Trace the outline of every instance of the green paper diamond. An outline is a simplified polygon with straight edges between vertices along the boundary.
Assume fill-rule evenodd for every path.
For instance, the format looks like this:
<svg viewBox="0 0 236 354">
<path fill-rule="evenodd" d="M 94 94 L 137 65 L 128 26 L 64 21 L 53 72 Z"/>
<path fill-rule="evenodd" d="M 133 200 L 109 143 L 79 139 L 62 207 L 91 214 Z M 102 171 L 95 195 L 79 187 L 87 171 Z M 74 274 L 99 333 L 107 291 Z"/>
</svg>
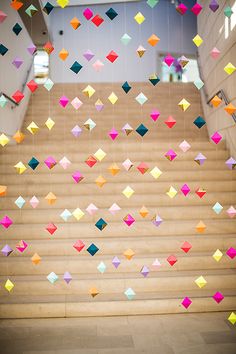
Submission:
<svg viewBox="0 0 236 354">
<path fill-rule="evenodd" d="M 141 105 L 142 105 L 148 100 L 146 96 L 141 92 L 136 98 L 135 98 L 137 102 Z"/>
<path fill-rule="evenodd" d="M 106 268 L 106 266 L 104 262 L 100 262 L 98 266 L 97 267 L 98 271 L 103 274 L 105 272 Z"/>
<path fill-rule="evenodd" d="M 132 288 L 128 288 L 124 293 L 128 299 L 128 300 L 132 300 L 135 296 L 136 294 L 133 290 Z"/>
<path fill-rule="evenodd" d="M 52 80 L 48 78 L 45 83 L 44 86 L 48 91 L 50 91 L 54 85 L 54 84 Z"/>
<path fill-rule="evenodd" d="M 29 17 L 33 17 L 38 11 L 38 10 L 35 6 L 31 4 L 25 11 L 26 13 Z"/>
<path fill-rule="evenodd" d="M 4 95 L 1 95 L 0 98 L 0 105 L 3 109 L 5 107 L 8 101 Z"/>
<path fill-rule="evenodd" d="M 195 79 L 194 84 L 199 91 L 204 85 L 204 82 L 200 79 L 197 80 L 196 81 Z"/>
<path fill-rule="evenodd" d="M 214 206 L 212 208 L 216 214 L 221 214 L 219 213 L 223 210 L 223 206 L 218 202 L 216 202 Z"/>
<path fill-rule="evenodd" d="M 154 8 L 159 2 L 159 0 L 148 0 L 146 3 L 152 8 Z"/>
<path fill-rule="evenodd" d="M 131 40 L 132 38 L 126 33 L 121 37 L 121 41 L 124 45 L 128 45 L 128 44 Z"/>
<path fill-rule="evenodd" d="M 224 13 L 226 17 L 230 18 L 233 13 L 233 12 L 230 6 L 228 6 L 224 9 Z"/>
<path fill-rule="evenodd" d="M 15 201 L 15 203 L 20 210 L 24 205 L 25 203 L 25 199 L 21 196 L 19 196 Z"/>
</svg>

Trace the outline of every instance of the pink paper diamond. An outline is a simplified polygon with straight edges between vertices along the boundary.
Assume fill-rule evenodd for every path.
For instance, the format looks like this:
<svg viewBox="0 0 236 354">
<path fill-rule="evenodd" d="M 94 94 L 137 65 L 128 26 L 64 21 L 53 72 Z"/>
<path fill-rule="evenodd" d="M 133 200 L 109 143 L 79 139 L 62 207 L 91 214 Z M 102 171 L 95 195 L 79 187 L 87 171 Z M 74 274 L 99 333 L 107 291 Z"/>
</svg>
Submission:
<svg viewBox="0 0 236 354">
<path fill-rule="evenodd" d="M 30 202 L 31 206 L 35 209 L 39 203 L 39 201 L 37 197 L 35 196 L 33 196 L 30 200 Z"/>
<path fill-rule="evenodd" d="M 187 297 L 185 297 L 181 303 L 186 309 L 192 304 L 192 303 L 191 299 Z"/>
<path fill-rule="evenodd" d="M 49 156 L 44 162 L 49 169 L 52 169 L 57 163 L 55 159 L 51 156 Z"/>
<path fill-rule="evenodd" d="M 123 218 L 125 219 L 123 219 L 125 223 L 129 226 L 131 226 L 135 221 L 135 219 L 129 214 L 128 214 Z"/>
<path fill-rule="evenodd" d="M 157 259 L 156 258 L 152 264 L 152 267 L 155 269 L 159 269 L 161 266 L 161 264 L 159 260 Z"/>
<path fill-rule="evenodd" d="M 229 257 L 232 259 L 234 259 L 236 256 L 236 249 L 232 247 L 230 247 L 226 252 L 226 253 L 228 256 Z"/>
<path fill-rule="evenodd" d="M 186 184 L 184 184 L 181 188 L 182 193 L 186 196 L 187 196 L 190 191 L 190 189 L 188 185 Z"/>
<path fill-rule="evenodd" d="M 69 167 L 71 163 L 69 159 L 65 156 L 59 161 L 59 162 L 62 167 L 64 170 L 68 168 Z"/>
<path fill-rule="evenodd" d="M 164 58 L 164 62 L 170 67 L 174 61 L 174 58 L 169 54 Z"/>
<path fill-rule="evenodd" d="M 177 154 L 171 149 L 165 154 L 165 157 L 170 161 L 172 161 L 176 158 Z"/>
<path fill-rule="evenodd" d="M 74 172 L 72 176 L 76 183 L 78 183 L 83 180 L 84 177 L 83 176 L 79 171 L 75 171 L 77 172 Z"/>
<path fill-rule="evenodd" d="M 216 292 L 213 296 L 213 299 L 219 304 L 224 298 L 224 297 L 220 292 Z"/>
<path fill-rule="evenodd" d="M 186 152 L 190 149 L 191 145 L 185 140 L 184 140 L 179 144 L 179 148 L 184 152 Z"/>
<path fill-rule="evenodd" d="M 69 100 L 66 96 L 62 96 L 59 101 L 60 105 L 64 108 L 66 107 L 69 102 Z"/>
<path fill-rule="evenodd" d="M 118 134 L 117 130 L 113 127 L 110 131 L 109 134 L 109 135 L 113 141 L 117 138 Z"/>
<path fill-rule="evenodd" d="M 236 210 L 232 205 L 227 211 L 227 213 L 230 218 L 234 218 L 234 217 L 236 214 Z"/>
<path fill-rule="evenodd" d="M 91 205 L 90 203 L 86 209 L 87 212 L 91 215 L 95 214 L 95 213 L 98 209 L 92 202 Z"/>
<path fill-rule="evenodd" d="M 214 47 L 211 52 L 211 56 L 213 59 L 217 59 L 220 54 L 220 51 L 215 47 Z"/>
<path fill-rule="evenodd" d="M 86 8 L 83 12 L 84 17 L 88 20 L 90 20 L 93 15 L 93 13 L 91 9 L 90 8 Z"/>
<path fill-rule="evenodd" d="M 76 97 L 71 101 L 71 105 L 77 110 L 81 107 L 83 103 L 82 102 L 78 97 Z"/>
<path fill-rule="evenodd" d="M 159 119 L 160 113 L 158 110 L 152 110 L 151 114 L 150 115 L 150 116 L 153 121 L 157 121 L 158 117 Z"/>
<path fill-rule="evenodd" d="M 11 226 L 13 222 L 8 216 L 4 216 L 0 221 L 0 223 L 3 227 L 7 229 Z"/>
<path fill-rule="evenodd" d="M 112 215 L 116 215 L 114 214 L 119 211 L 121 209 L 115 202 L 109 209 L 109 210 Z"/>
<path fill-rule="evenodd" d="M 211 136 L 211 140 L 216 144 L 217 144 L 222 140 L 222 136 L 217 132 L 216 132 Z"/>
</svg>

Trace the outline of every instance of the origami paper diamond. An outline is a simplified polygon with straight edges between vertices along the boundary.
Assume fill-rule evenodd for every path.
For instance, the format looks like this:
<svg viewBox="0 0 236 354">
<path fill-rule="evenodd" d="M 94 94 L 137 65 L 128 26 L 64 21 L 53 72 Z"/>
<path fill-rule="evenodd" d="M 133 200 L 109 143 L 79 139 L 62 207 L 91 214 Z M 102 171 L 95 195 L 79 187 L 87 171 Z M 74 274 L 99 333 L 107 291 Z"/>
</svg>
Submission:
<svg viewBox="0 0 236 354">
<path fill-rule="evenodd" d="M 12 97 L 15 101 L 16 103 L 20 103 L 20 102 L 24 97 L 23 93 L 18 90 L 12 95 Z"/>
<path fill-rule="evenodd" d="M 33 17 L 38 11 L 38 10 L 35 6 L 31 4 L 25 11 L 26 13 L 29 17 Z"/>
<path fill-rule="evenodd" d="M 157 215 L 154 215 L 153 219 L 152 217 L 152 222 L 156 227 L 160 226 L 163 221 L 161 217 L 160 216 L 156 214 Z"/>
<path fill-rule="evenodd" d="M 236 256 L 236 249 L 235 249 L 232 247 L 230 247 L 226 252 L 227 256 L 232 259 L 234 259 Z"/>
<path fill-rule="evenodd" d="M 171 129 L 176 123 L 176 120 L 171 116 L 169 116 L 167 120 L 166 119 L 165 123 L 168 127 L 169 128 Z"/>
<path fill-rule="evenodd" d="M 87 249 L 87 252 L 92 256 L 94 256 L 99 250 L 99 249 L 96 245 L 92 243 Z"/>
<path fill-rule="evenodd" d="M 171 149 L 167 151 L 165 155 L 165 156 L 169 161 L 173 161 L 176 157 L 177 155 L 174 150 Z"/>
<path fill-rule="evenodd" d="M 31 205 L 34 209 L 38 206 L 39 202 L 39 201 L 36 196 L 34 196 L 30 199 L 30 203 Z"/>
<path fill-rule="evenodd" d="M 206 225 L 201 221 L 197 224 L 196 229 L 196 231 L 199 233 L 204 233 L 205 229 L 206 229 Z"/>
<path fill-rule="evenodd" d="M 236 167 L 236 160 L 232 157 L 231 157 L 225 162 L 228 168 L 232 170 L 233 169 Z"/>
<path fill-rule="evenodd" d="M 191 9 L 191 10 L 197 17 L 199 14 L 202 10 L 202 6 L 198 3 L 196 3 Z"/>
<path fill-rule="evenodd" d="M 108 100 L 109 100 L 112 105 L 113 103 L 113 105 L 117 102 L 118 98 L 114 92 L 113 92 L 109 95 Z"/>
<path fill-rule="evenodd" d="M 13 138 L 17 143 L 20 143 L 24 140 L 25 136 L 23 133 L 18 130 L 14 135 Z"/>
<path fill-rule="evenodd" d="M 72 214 L 71 213 L 68 209 L 65 209 L 60 215 L 60 216 L 64 221 L 68 221 Z"/>
<path fill-rule="evenodd" d="M 83 94 L 89 98 L 91 98 L 95 92 L 95 90 L 92 86 L 88 85 L 89 86 L 85 86 L 87 87 L 81 92 L 85 93 Z"/>
<path fill-rule="evenodd" d="M 72 246 L 79 252 L 83 251 L 82 250 L 85 246 L 85 245 L 82 240 L 77 240 L 75 244 Z"/>
<path fill-rule="evenodd" d="M 219 6 L 218 2 L 215 0 L 211 0 L 210 5 L 209 3 L 209 8 L 214 12 L 216 12 L 218 10 Z"/>
<path fill-rule="evenodd" d="M 0 23 L 3 23 L 7 17 L 7 14 L 0 10 Z"/>
<path fill-rule="evenodd" d="M 233 13 L 232 8 L 229 6 L 228 6 L 224 9 L 224 13 L 226 17 L 230 18 Z"/>
<path fill-rule="evenodd" d="M 67 58 L 69 54 L 69 52 L 65 49 L 63 48 L 59 53 L 59 58 L 63 61 L 65 61 Z"/>
<path fill-rule="evenodd" d="M 5 284 L 5 287 L 8 292 L 10 292 L 14 287 L 14 283 L 13 283 L 8 279 Z"/>
<path fill-rule="evenodd" d="M 212 257 L 216 260 L 215 261 L 219 262 L 221 259 L 223 255 L 223 254 L 218 248 L 214 253 Z"/>
<path fill-rule="evenodd" d="M 197 34 L 193 39 L 194 44 L 198 47 L 203 43 L 203 39 Z"/>
<path fill-rule="evenodd" d="M 139 210 L 139 215 L 140 213 L 141 217 L 145 218 L 149 213 L 148 209 L 144 206 L 141 206 L 143 207 Z"/>
<path fill-rule="evenodd" d="M 47 204 L 51 205 L 55 204 L 57 197 L 51 192 L 50 192 L 46 195 L 45 200 L 49 203 Z"/>
<path fill-rule="evenodd" d="M 105 107 L 104 106 L 103 102 L 99 99 L 95 102 L 95 107 L 98 112 L 103 111 L 101 110 Z"/>
<path fill-rule="evenodd" d="M 70 273 L 69 272 L 65 272 L 63 276 L 64 281 L 68 284 L 69 284 L 72 279 L 72 277 Z"/>
<path fill-rule="evenodd" d="M 13 61 L 12 63 L 17 69 L 21 67 L 20 66 L 23 64 L 23 60 L 20 58 L 16 57 Z"/>
<path fill-rule="evenodd" d="M 189 186 L 186 184 L 184 184 L 181 188 L 181 192 L 185 195 L 183 196 L 187 196 L 189 194 L 190 190 Z"/>
<path fill-rule="evenodd" d="M 50 117 L 46 120 L 45 125 L 50 131 L 52 129 L 55 124 L 55 123 Z"/>
<path fill-rule="evenodd" d="M 92 18 L 93 14 L 92 10 L 90 8 L 86 8 L 83 12 L 84 17 L 88 20 L 90 20 Z"/>
<path fill-rule="evenodd" d="M 62 7 L 60 8 L 64 8 L 69 4 L 69 0 L 57 0 L 57 3 Z"/>
<path fill-rule="evenodd" d="M 202 189 L 203 188 L 199 188 L 194 192 L 200 197 L 198 198 L 204 198 L 202 197 L 206 194 L 206 190 Z"/>
<path fill-rule="evenodd" d="M 132 300 L 135 296 L 136 294 L 132 288 L 128 288 L 124 293 L 126 296 L 128 300 Z"/>
<path fill-rule="evenodd" d="M 172 255 L 170 255 L 167 259 L 167 260 L 170 265 L 170 266 L 174 266 L 174 265 L 177 261 L 177 260 L 176 256 Z"/>
<path fill-rule="evenodd" d="M 24 206 L 25 202 L 25 199 L 21 196 L 20 196 L 14 201 L 16 202 L 14 202 L 16 206 L 20 209 Z"/>
<path fill-rule="evenodd" d="M 155 73 L 149 76 L 149 81 L 153 84 L 151 85 L 156 86 L 160 81 L 160 79 Z"/>
<path fill-rule="evenodd" d="M 224 67 L 224 71 L 229 75 L 231 75 L 236 69 L 236 67 L 230 62 Z"/>
<path fill-rule="evenodd" d="M 176 58 L 172 57 L 169 53 L 163 60 L 168 66 L 169 67 L 172 65 L 175 59 Z"/>
<path fill-rule="evenodd" d="M 158 110 L 152 110 L 151 114 L 150 115 L 150 116 L 153 121 L 157 121 L 158 117 L 159 119 L 160 113 Z"/>
<path fill-rule="evenodd" d="M 16 244 L 16 248 L 19 252 L 23 253 L 28 246 L 28 245 L 24 240 L 22 240 L 20 241 L 19 242 L 17 246 Z"/>
<path fill-rule="evenodd" d="M 51 43 L 51 42 L 47 42 L 44 46 L 44 48 L 43 46 L 44 50 L 48 53 L 49 56 L 54 50 L 54 48 Z"/>
<path fill-rule="evenodd" d="M 108 170 L 112 176 L 114 176 L 120 172 L 120 169 L 116 163 L 111 164 L 108 168 Z"/>
<path fill-rule="evenodd" d="M 199 153 L 195 158 L 194 160 L 197 164 L 202 165 L 203 165 L 206 159 L 206 157 L 201 153 Z"/>
<path fill-rule="evenodd" d="M 134 16 L 134 20 L 140 25 L 145 21 L 145 19 L 144 15 L 140 12 L 139 12 Z"/>
<path fill-rule="evenodd" d="M 219 304 L 224 298 L 224 296 L 219 292 L 217 292 L 212 296 L 215 301 Z"/>
<path fill-rule="evenodd" d="M 105 158 L 106 154 L 100 147 L 95 153 L 94 155 L 97 160 L 101 162 L 104 158 Z"/>
<path fill-rule="evenodd" d="M 191 299 L 187 297 L 185 297 L 181 303 L 183 307 L 185 307 L 187 310 L 188 308 L 192 303 Z"/>
<path fill-rule="evenodd" d="M 129 171 L 133 166 L 133 164 L 130 159 L 126 159 L 122 164 L 126 171 Z"/>
<path fill-rule="evenodd" d="M 128 45 L 128 44 L 131 40 L 132 39 L 126 32 L 121 38 L 121 40 L 122 44 L 127 45 Z"/>
<path fill-rule="evenodd" d="M 47 278 L 50 283 L 53 284 L 59 279 L 59 278 L 56 273 L 52 272 L 49 274 L 48 274 Z"/>
<path fill-rule="evenodd" d="M 71 133 L 72 133 L 75 138 L 76 136 L 76 138 L 80 136 L 82 132 L 82 129 L 77 125 L 73 127 L 71 131 Z"/>
<path fill-rule="evenodd" d="M 2 252 L 4 256 L 8 257 L 13 251 L 13 250 L 9 245 L 6 245 L 2 248 L 1 252 Z"/>
<path fill-rule="evenodd" d="M 66 157 L 64 156 L 59 162 L 59 163 L 62 167 L 63 169 L 67 169 L 70 165 L 71 164 L 70 160 Z"/>
<path fill-rule="evenodd" d="M 92 65 L 95 70 L 95 71 L 100 72 L 104 65 L 100 60 L 96 60 L 95 63 L 92 64 Z"/>
<path fill-rule="evenodd" d="M 117 212 L 122 209 L 115 203 L 114 202 L 110 208 L 109 207 L 109 212 L 113 215 L 117 214 L 115 213 Z"/>
<path fill-rule="evenodd" d="M 111 20 L 112 20 L 118 15 L 116 11 L 112 8 L 110 8 L 110 9 L 105 12 L 105 13 L 110 19 Z"/>
<path fill-rule="evenodd" d="M 53 223 L 49 223 L 46 228 L 46 229 L 52 236 L 54 234 L 57 229 L 56 225 Z"/>
<path fill-rule="evenodd" d="M 2 94 L 0 97 L 0 104 L 1 108 L 4 108 L 6 105 L 8 101 L 6 97 Z"/>
<path fill-rule="evenodd" d="M 32 135 L 36 134 L 39 130 L 39 128 L 36 123 L 32 121 L 27 127 L 27 129 Z"/>
<path fill-rule="evenodd" d="M 84 216 L 84 212 L 79 208 L 76 208 L 72 213 L 72 214 L 77 221 L 78 221 Z"/>
<path fill-rule="evenodd" d="M 7 192 L 7 186 L 0 185 L 0 197 L 6 196 Z"/>
<path fill-rule="evenodd" d="M 3 56 L 8 52 L 8 48 L 6 47 L 2 44 L 0 44 L 0 54 Z"/>
<path fill-rule="evenodd" d="M 101 174 L 100 177 L 99 175 L 95 181 L 95 183 L 96 183 L 98 187 L 102 188 L 107 181 L 106 180 Z"/>
<path fill-rule="evenodd" d="M 37 83 L 33 80 L 31 80 L 31 81 L 27 83 L 27 86 L 32 93 L 35 92 L 38 87 Z"/>
<path fill-rule="evenodd" d="M 6 135 L 2 133 L 0 136 L 0 145 L 3 147 L 8 144 L 10 140 Z"/>
<path fill-rule="evenodd" d="M 229 315 L 228 320 L 233 326 L 236 322 L 236 314 L 233 312 Z"/>
<path fill-rule="evenodd" d="M 192 247 L 192 245 L 188 242 L 186 241 L 182 244 L 181 249 L 186 253 L 188 253 Z"/>
<path fill-rule="evenodd" d="M 182 99 L 178 104 L 179 107 L 184 111 L 185 111 L 189 108 L 190 104 L 186 99 Z"/>
<path fill-rule="evenodd" d="M 12 3 L 11 1 L 10 5 L 14 10 L 18 11 L 23 5 L 24 4 L 20 1 L 16 0 L 12 0 Z"/>
<path fill-rule="evenodd" d="M 71 70 L 76 74 L 78 74 L 81 69 L 82 69 L 82 65 L 76 61 L 75 61 L 70 68 L 70 70 Z"/>
<path fill-rule="evenodd" d="M 138 96 L 136 96 L 135 100 L 136 98 L 136 100 L 141 106 L 148 100 L 146 96 L 141 92 Z"/>
<path fill-rule="evenodd" d="M 171 199 L 175 197 L 178 192 L 177 191 L 172 185 L 166 193 Z"/>
<path fill-rule="evenodd" d="M 130 186 L 129 186 L 125 187 L 125 188 L 122 192 L 123 195 L 128 199 L 133 195 L 134 191 Z"/>
<path fill-rule="evenodd" d="M 96 222 L 95 226 L 101 231 L 107 226 L 107 225 L 106 221 L 102 218 L 101 218 Z"/>
<path fill-rule="evenodd" d="M 135 221 L 135 220 L 132 216 L 131 214 L 127 214 L 123 219 L 123 220 L 126 224 L 127 226 L 131 226 Z"/>
<path fill-rule="evenodd" d="M 129 134 L 133 132 L 133 128 L 127 123 L 123 126 L 122 130 L 124 134 L 125 133 L 128 137 Z"/>
<path fill-rule="evenodd" d="M 99 294 L 99 292 L 97 288 L 96 287 L 92 287 L 89 291 L 89 293 L 93 298 Z"/>
<path fill-rule="evenodd" d="M 97 25 L 95 26 L 98 27 L 104 22 L 104 19 L 98 14 L 96 15 L 95 15 L 91 21 L 95 24 L 93 25 Z"/>
<path fill-rule="evenodd" d="M 203 276 L 198 277 L 195 281 L 196 285 L 200 288 L 203 288 L 207 283 L 207 282 Z"/>
<path fill-rule="evenodd" d="M 141 269 L 140 272 L 144 277 L 148 277 L 147 276 L 149 273 L 149 268 L 148 267 L 144 265 Z"/>
<path fill-rule="evenodd" d="M 177 12 L 178 12 L 182 15 L 184 15 L 186 13 L 187 9 L 187 7 L 182 3 L 180 3 L 176 8 Z"/>
<path fill-rule="evenodd" d="M 147 128 L 142 124 L 141 124 L 137 127 L 136 132 L 142 137 L 148 132 L 148 128 Z"/>
<path fill-rule="evenodd" d="M 153 47 L 156 46 L 156 45 L 160 40 L 161 39 L 154 34 L 153 34 L 148 38 L 147 42 Z"/>
<path fill-rule="evenodd" d="M 178 63 L 182 66 L 180 67 L 185 68 L 188 63 L 189 63 L 189 59 L 187 58 L 183 55 L 179 58 L 178 59 Z"/>
<path fill-rule="evenodd" d="M 131 90 L 131 87 L 127 81 L 122 85 L 122 88 L 126 94 Z"/>
<path fill-rule="evenodd" d="M 90 118 L 83 124 L 85 128 L 89 131 L 91 131 L 96 127 L 96 123 Z"/>
<path fill-rule="evenodd" d="M 118 131 L 113 127 L 109 132 L 108 134 L 113 141 L 117 138 L 118 134 Z"/>
<path fill-rule="evenodd" d="M 85 160 L 85 163 L 91 168 L 97 163 L 97 161 L 95 157 L 91 155 Z"/>
<path fill-rule="evenodd" d="M 206 122 L 202 117 L 198 116 L 194 121 L 193 123 L 200 129 L 201 128 L 206 124 Z"/>
<path fill-rule="evenodd" d="M 0 220 L 0 224 L 6 229 L 7 229 L 11 226 L 13 222 L 8 216 L 5 216 Z"/>
<path fill-rule="evenodd" d="M 140 58 L 145 54 L 146 50 L 142 45 L 139 45 L 139 46 L 136 51 L 138 55 Z"/>
<path fill-rule="evenodd" d="M 218 107 L 221 103 L 222 101 L 216 94 L 211 101 L 210 101 L 213 106 L 216 107 Z"/>
<path fill-rule="evenodd" d="M 117 60 L 118 56 L 118 54 L 114 51 L 112 51 L 114 50 L 110 51 L 110 53 L 105 57 L 112 63 Z"/>
<path fill-rule="evenodd" d="M 157 259 L 156 258 L 152 264 L 152 266 L 155 270 L 160 268 L 161 264 L 159 260 Z"/>
<path fill-rule="evenodd" d="M 98 266 L 97 267 L 98 271 L 103 274 L 105 271 L 107 267 L 106 266 L 104 262 L 100 262 Z"/>
<path fill-rule="evenodd" d="M 200 79 L 198 79 L 194 81 L 194 84 L 199 91 L 204 85 L 204 82 Z"/>
<path fill-rule="evenodd" d="M 222 136 L 217 132 L 216 132 L 211 136 L 211 140 L 216 144 L 217 144 L 222 140 Z"/>
<path fill-rule="evenodd" d="M 77 183 L 81 182 L 84 178 L 84 177 L 79 171 L 75 171 L 77 172 L 74 172 L 72 176 L 76 183 Z"/>
<path fill-rule="evenodd" d="M 54 6 L 50 3 L 48 1 L 42 9 L 48 16 L 52 11 L 54 8 Z"/>
<path fill-rule="evenodd" d="M 19 162 L 14 166 L 18 174 L 23 174 L 26 170 L 27 169 L 25 165 L 20 161 L 21 162 Z"/>
<path fill-rule="evenodd" d="M 68 105 L 69 101 L 69 99 L 65 96 L 63 95 L 59 100 L 60 105 L 64 108 Z"/>
<path fill-rule="evenodd" d="M 90 203 L 86 209 L 87 212 L 91 215 L 95 214 L 95 212 L 99 209 L 92 203 Z"/>
<path fill-rule="evenodd" d="M 128 249 L 123 253 L 127 260 L 131 260 L 135 254 L 135 253 L 132 249 Z"/>
<path fill-rule="evenodd" d="M 149 169 L 149 166 L 144 162 L 140 163 L 137 167 L 137 168 L 141 174 L 145 174 Z"/>
<path fill-rule="evenodd" d="M 81 24 L 77 17 L 74 17 L 70 22 L 70 24 L 75 31 L 79 26 L 80 28 Z"/>
<path fill-rule="evenodd" d="M 44 160 L 45 165 L 50 169 L 51 169 L 56 166 L 57 163 L 55 159 L 51 156 L 48 156 L 50 157 L 46 157 L 48 158 Z"/>
<path fill-rule="evenodd" d="M 83 55 L 86 60 L 89 61 L 95 56 L 93 52 L 92 51 L 88 49 Z"/>
<path fill-rule="evenodd" d="M 32 55 L 36 52 L 37 48 L 32 42 L 27 48 L 27 51 L 30 52 L 28 53 Z"/>
<path fill-rule="evenodd" d="M 220 51 L 215 47 L 214 47 L 211 52 L 212 53 L 210 53 L 212 58 L 215 59 L 217 59 L 220 54 Z"/>
<path fill-rule="evenodd" d="M 227 105 L 224 109 L 229 115 L 233 115 L 236 111 L 236 107 L 231 103 Z"/>
<path fill-rule="evenodd" d="M 159 2 L 159 0 L 148 0 L 146 3 L 152 8 L 154 8 Z"/>
<path fill-rule="evenodd" d="M 120 261 L 118 257 L 116 256 L 115 256 L 112 261 L 112 263 L 116 269 L 118 268 L 121 262 Z"/>
<path fill-rule="evenodd" d="M 212 208 L 216 214 L 220 214 L 223 209 L 223 206 L 218 202 L 216 202 L 214 206 Z"/>
<path fill-rule="evenodd" d="M 52 80 L 48 78 L 43 86 L 44 86 L 45 89 L 47 89 L 47 91 L 50 91 L 54 85 L 53 81 Z"/>
</svg>

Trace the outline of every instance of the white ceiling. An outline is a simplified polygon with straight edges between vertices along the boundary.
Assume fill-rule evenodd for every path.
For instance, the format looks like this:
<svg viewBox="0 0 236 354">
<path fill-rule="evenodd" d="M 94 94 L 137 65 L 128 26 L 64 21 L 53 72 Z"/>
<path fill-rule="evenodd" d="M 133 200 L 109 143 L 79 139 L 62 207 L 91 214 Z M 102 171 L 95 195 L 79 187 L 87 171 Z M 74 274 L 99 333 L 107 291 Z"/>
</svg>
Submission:
<svg viewBox="0 0 236 354">
<path fill-rule="evenodd" d="M 77 6 L 81 5 L 82 6 L 89 5 L 106 4 L 121 3 L 126 2 L 130 2 L 141 1 L 139 0 L 69 0 L 69 5 L 66 6 Z M 53 0 L 53 2 L 51 2 L 55 7 L 59 7 L 59 6 L 56 1 L 57 0 Z"/>
</svg>

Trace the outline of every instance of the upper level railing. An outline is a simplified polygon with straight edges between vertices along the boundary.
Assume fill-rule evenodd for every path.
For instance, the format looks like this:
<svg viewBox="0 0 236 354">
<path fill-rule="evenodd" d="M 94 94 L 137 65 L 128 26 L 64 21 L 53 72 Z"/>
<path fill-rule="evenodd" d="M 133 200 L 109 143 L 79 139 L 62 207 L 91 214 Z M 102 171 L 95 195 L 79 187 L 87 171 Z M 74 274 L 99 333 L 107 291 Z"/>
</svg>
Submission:
<svg viewBox="0 0 236 354">
<path fill-rule="evenodd" d="M 214 97 L 217 96 L 224 101 L 227 106 L 230 102 L 227 98 L 224 91 L 222 90 L 224 89 L 221 89 L 214 94 L 216 95 L 214 95 L 209 99 L 207 100 L 207 104 L 211 105 L 211 102 Z M 234 112 L 232 115 L 231 115 L 235 123 L 236 123 L 236 116 Z"/>
</svg>

